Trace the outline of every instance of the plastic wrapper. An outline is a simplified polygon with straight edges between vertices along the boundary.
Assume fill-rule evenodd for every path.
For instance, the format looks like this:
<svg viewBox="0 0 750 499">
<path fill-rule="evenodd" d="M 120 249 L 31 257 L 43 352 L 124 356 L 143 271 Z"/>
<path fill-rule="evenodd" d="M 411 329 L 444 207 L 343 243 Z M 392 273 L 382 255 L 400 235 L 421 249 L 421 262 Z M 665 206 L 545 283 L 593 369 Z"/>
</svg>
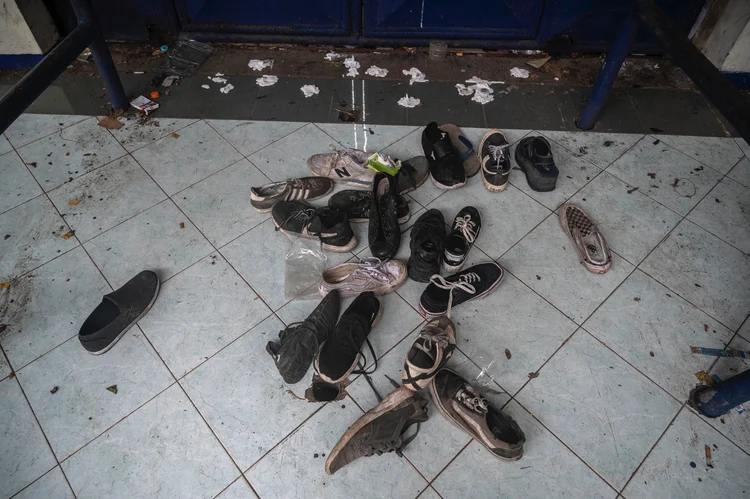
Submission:
<svg viewBox="0 0 750 499">
<path fill-rule="evenodd" d="M 208 57 L 212 53 L 213 49 L 211 45 L 193 40 L 184 38 L 180 38 L 173 48 L 169 49 L 167 60 L 161 69 L 168 74 L 184 77 L 194 74 L 198 68 Z"/>
<path fill-rule="evenodd" d="M 299 299 L 320 299 L 318 288 L 323 272 L 326 267 L 327 259 L 319 241 L 303 239 L 289 238 L 289 243 L 285 258 L 285 272 L 284 291 L 286 300 Z"/>
</svg>

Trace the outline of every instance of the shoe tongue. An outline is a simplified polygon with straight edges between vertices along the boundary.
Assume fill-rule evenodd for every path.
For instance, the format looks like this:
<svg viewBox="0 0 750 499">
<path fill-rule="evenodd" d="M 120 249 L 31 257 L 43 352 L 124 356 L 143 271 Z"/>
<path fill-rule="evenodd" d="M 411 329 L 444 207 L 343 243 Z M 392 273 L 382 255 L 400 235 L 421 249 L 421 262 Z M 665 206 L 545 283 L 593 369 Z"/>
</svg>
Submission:
<svg viewBox="0 0 750 499">
<path fill-rule="evenodd" d="M 429 348 L 424 345 L 424 340 L 414 343 L 414 347 L 421 351 L 430 358 L 433 363 L 436 359 L 437 353 L 437 347 L 435 343 L 432 343 L 432 348 Z"/>
</svg>

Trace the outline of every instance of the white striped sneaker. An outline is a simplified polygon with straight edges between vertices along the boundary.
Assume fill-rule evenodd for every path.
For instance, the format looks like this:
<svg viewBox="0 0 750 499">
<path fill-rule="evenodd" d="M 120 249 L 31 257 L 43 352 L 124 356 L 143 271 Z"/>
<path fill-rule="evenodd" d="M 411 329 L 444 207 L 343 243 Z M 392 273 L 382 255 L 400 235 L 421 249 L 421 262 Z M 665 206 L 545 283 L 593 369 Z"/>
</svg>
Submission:
<svg viewBox="0 0 750 499">
<path fill-rule="evenodd" d="M 338 150 L 331 144 L 332 153 L 316 154 L 308 158 L 308 165 L 313 175 L 329 178 L 336 182 L 356 187 L 369 189 L 376 172 L 366 165 L 371 154 L 360 150 L 348 148 Z"/>
<path fill-rule="evenodd" d="M 275 204 L 281 201 L 306 200 L 316 199 L 327 195 L 333 188 L 333 182 L 329 179 L 317 177 L 306 177 L 302 178 L 294 178 L 268 184 L 258 187 L 252 187 L 250 192 L 251 198 L 251 205 L 257 211 L 262 213 L 269 212 Z"/>
<path fill-rule="evenodd" d="M 406 281 L 407 277 L 406 265 L 397 260 L 382 261 L 377 258 L 367 258 L 357 263 L 344 263 L 325 270 L 322 275 L 322 280 L 318 289 L 323 296 L 336 289 L 342 297 L 356 296 L 369 290 L 376 295 L 382 295 L 392 292 Z"/>
</svg>

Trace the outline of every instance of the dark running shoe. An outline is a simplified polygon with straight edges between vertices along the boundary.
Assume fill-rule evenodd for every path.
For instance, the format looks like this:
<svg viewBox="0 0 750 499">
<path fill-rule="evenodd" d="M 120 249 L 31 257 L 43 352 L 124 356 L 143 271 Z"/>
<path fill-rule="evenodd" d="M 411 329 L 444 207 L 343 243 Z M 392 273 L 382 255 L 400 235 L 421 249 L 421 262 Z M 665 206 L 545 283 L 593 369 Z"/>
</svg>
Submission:
<svg viewBox="0 0 750 499">
<path fill-rule="evenodd" d="M 449 190 L 461 187 L 467 182 L 467 176 L 461 158 L 452 143 L 448 133 L 440 130 L 436 122 L 430 122 L 422 133 L 422 147 L 430 166 L 430 175 L 437 188 Z"/>
<path fill-rule="evenodd" d="M 321 240 L 323 249 L 340 253 L 350 251 L 356 247 L 357 241 L 345 213 L 337 209 L 329 207 L 316 208 L 302 201 L 283 201 L 274 205 L 272 209 L 272 218 L 276 229 L 290 236 Z"/>
<path fill-rule="evenodd" d="M 464 431 L 486 448 L 495 456 L 505 461 L 514 461 L 522 458 L 525 435 L 516 422 L 510 417 L 502 413 L 496 408 L 465 380 L 455 372 L 444 367 L 436 375 L 429 387 L 433 401 L 443 416 L 453 424 Z"/>
<path fill-rule="evenodd" d="M 445 223 L 442 213 L 436 209 L 430 209 L 418 218 L 411 230 L 410 249 L 411 253 L 407 263 L 408 277 L 417 282 L 429 282 L 431 276 L 440 272 L 440 264 L 443 257 L 445 234 Z"/>
<path fill-rule="evenodd" d="M 120 288 L 104 296 L 101 302 L 83 323 L 79 331 L 78 338 L 84 348 L 92 354 L 101 354 L 106 352 L 139 320 L 151 309 L 158 295 L 160 284 L 157 274 L 147 270 L 139 273 Z"/>
<path fill-rule="evenodd" d="M 333 181 L 327 178 L 311 177 L 306 177 L 302 178 L 293 178 L 256 187 L 250 188 L 251 205 L 255 210 L 262 213 L 269 212 L 275 204 L 281 201 L 300 200 L 310 200 L 319 198 L 328 194 L 333 188 Z"/>
<path fill-rule="evenodd" d="M 382 315 L 382 307 L 379 301 L 371 291 L 359 295 L 341 316 L 330 337 L 323 346 L 315 362 L 317 371 L 322 379 L 329 383 L 339 383 L 355 370 L 362 360 L 363 368 L 365 363 L 365 357 L 361 353 L 361 349 L 366 341 L 375 361 L 375 355 L 367 337 Z"/>
<path fill-rule="evenodd" d="M 555 164 L 549 142 L 544 137 L 539 136 L 521 139 L 517 147 L 515 153 L 515 158 L 517 163 L 523 170 L 526 176 L 528 183 L 532 190 L 545 192 L 554 190 L 559 171 Z"/>
<path fill-rule="evenodd" d="M 349 221 L 353 223 L 369 222 L 372 196 L 369 191 L 355 190 L 343 190 L 330 197 L 327 204 L 346 213 Z M 405 223 L 410 219 L 410 209 L 409 204 L 405 197 L 399 195 L 397 198 L 397 212 L 399 225 Z"/>
<path fill-rule="evenodd" d="M 279 333 L 279 342 L 271 341 L 267 343 L 266 350 L 272 357 L 284 381 L 289 384 L 297 383 L 304 377 L 321 345 L 328 339 L 333 329 L 339 314 L 340 301 L 338 292 L 335 290 L 328 293 L 308 317 L 304 321 L 291 324 Z"/>
<path fill-rule="evenodd" d="M 443 266 L 446 272 L 451 273 L 458 272 L 464 264 L 473 245 L 481 230 L 481 219 L 478 210 L 470 206 L 462 209 L 458 214 L 454 220 L 452 230 L 445 241 L 445 246 Z"/>
<path fill-rule="evenodd" d="M 397 182 L 393 176 L 383 173 L 379 173 L 373 178 L 370 217 L 368 231 L 369 248 L 373 256 L 382 260 L 391 259 L 396 253 L 400 245 L 401 237 L 397 211 Z"/>
<path fill-rule="evenodd" d="M 379 455 L 395 451 L 400 457 L 404 448 L 412 441 L 416 434 L 405 438 L 405 434 L 412 425 L 428 421 L 427 409 L 427 401 L 405 387 L 400 387 L 386 397 L 375 407 L 360 417 L 354 424 L 349 427 L 330 453 L 326 461 L 325 467 L 327 474 L 332 474 L 360 457 Z"/>
<path fill-rule="evenodd" d="M 457 273 L 444 278 L 438 274 L 432 276 L 429 284 L 422 293 L 419 304 L 419 310 L 422 315 L 429 319 L 443 315 L 450 317 L 450 312 L 452 307 L 471 300 L 482 297 L 490 293 L 501 281 L 504 276 L 504 270 L 500 265 L 494 262 L 489 262 L 475 265 Z"/>
<path fill-rule="evenodd" d="M 485 187 L 489 190 L 495 192 L 503 191 L 506 187 L 508 182 L 511 169 L 511 164 L 509 151 L 510 146 L 503 132 L 496 129 L 492 129 L 485 134 L 480 144 L 480 154 L 482 169 L 482 177 Z"/>
</svg>

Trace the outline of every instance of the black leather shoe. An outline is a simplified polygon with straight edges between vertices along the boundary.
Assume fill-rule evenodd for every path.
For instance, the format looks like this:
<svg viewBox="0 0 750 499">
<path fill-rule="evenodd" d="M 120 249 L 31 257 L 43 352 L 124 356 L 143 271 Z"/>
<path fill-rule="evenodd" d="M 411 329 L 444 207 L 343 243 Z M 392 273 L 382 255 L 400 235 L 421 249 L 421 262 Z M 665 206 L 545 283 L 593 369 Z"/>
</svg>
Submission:
<svg viewBox="0 0 750 499">
<path fill-rule="evenodd" d="M 368 236 L 370 250 L 373 256 L 382 260 L 389 259 L 395 255 L 400 245 L 401 235 L 398 218 L 398 205 L 397 201 L 398 193 L 397 181 L 393 176 L 382 173 L 378 173 L 373 180 Z"/>
<path fill-rule="evenodd" d="M 408 277 L 417 282 L 429 282 L 432 275 L 440 273 L 440 266 L 443 255 L 446 234 L 444 218 L 440 211 L 434 208 L 428 210 L 419 217 L 411 230 L 410 247 L 411 253 L 407 263 Z"/>
<path fill-rule="evenodd" d="M 440 130 L 436 122 L 430 122 L 422 133 L 422 147 L 430 166 L 430 175 L 437 188 L 449 190 L 458 188 L 466 184 L 467 178 L 463 163 L 458 153 L 452 144 L 448 133 Z"/>
<path fill-rule="evenodd" d="M 106 352 L 138 321 L 150 310 L 157 297 L 160 286 L 159 278 L 155 272 L 146 270 L 141 272 L 120 288 L 104 296 L 102 301 L 84 322 L 80 329 L 78 337 L 83 347 L 92 354 L 101 354 Z"/>
</svg>

